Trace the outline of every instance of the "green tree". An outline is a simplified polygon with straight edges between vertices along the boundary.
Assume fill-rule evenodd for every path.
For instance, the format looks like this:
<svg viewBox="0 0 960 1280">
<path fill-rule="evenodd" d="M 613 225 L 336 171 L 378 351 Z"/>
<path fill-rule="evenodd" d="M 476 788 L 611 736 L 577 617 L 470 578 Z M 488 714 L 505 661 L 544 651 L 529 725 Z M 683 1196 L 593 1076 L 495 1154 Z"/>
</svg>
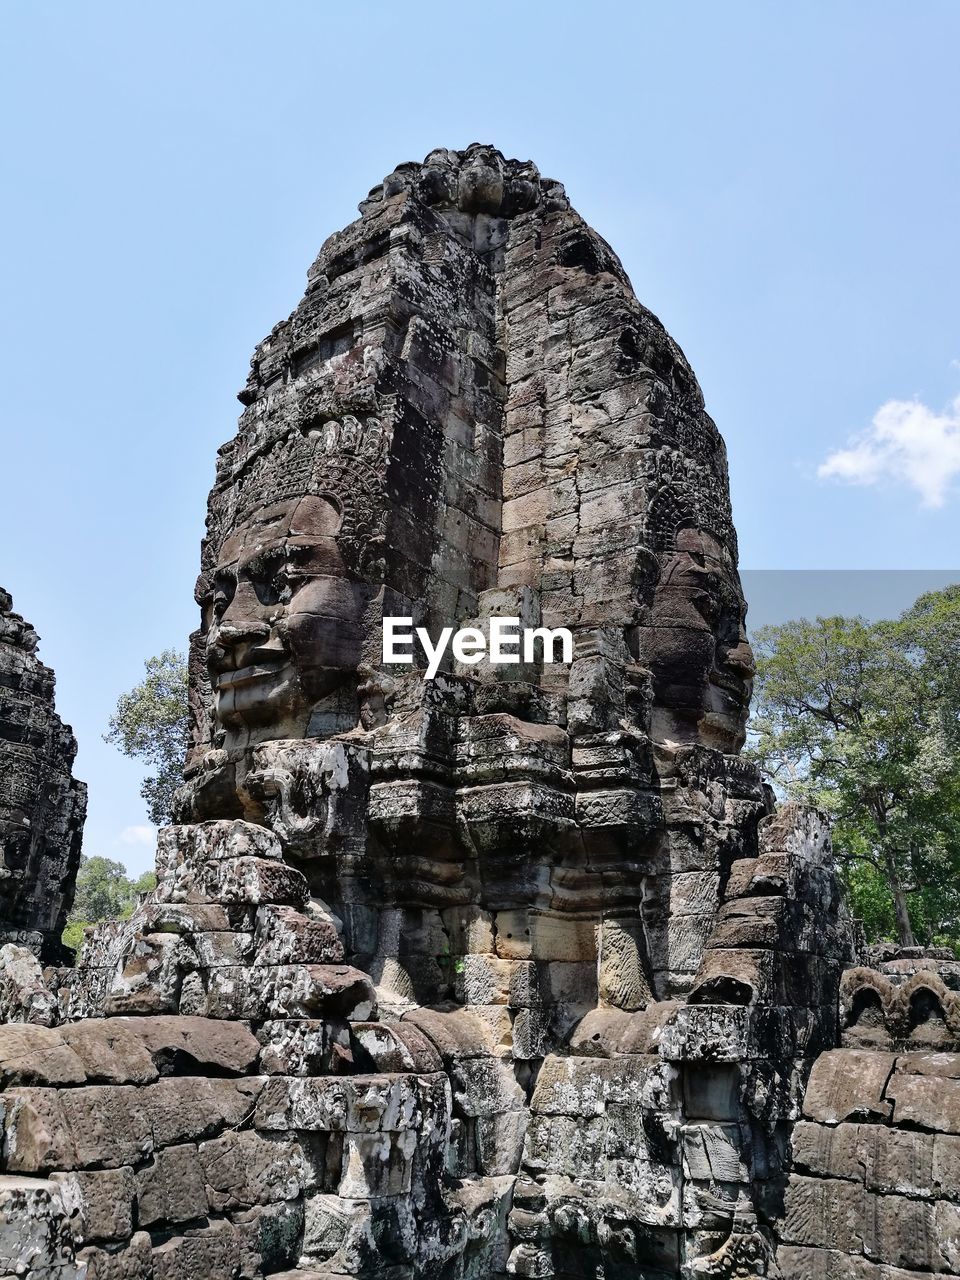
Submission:
<svg viewBox="0 0 960 1280">
<path fill-rule="evenodd" d="M 155 872 L 145 872 L 135 881 L 128 877 L 126 867 L 120 862 L 99 856 L 83 856 L 77 877 L 75 898 L 62 938 L 63 944 L 76 950 L 82 941 L 84 928 L 105 920 L 129 918 L 138 902 L 140 895 L 151 891 L 156 885 Z"/>
<path fill-rule="evenodd" d="M 960 584 L 955 584 L 947 589 L 922 595 L 904 616 L 904 623 L 914 638 L 913 647 L 924 665 L 931 695 L 939 709 L 942 732 L 952 750 L 960 751 L 960 622 Z"/>
<path fill-rule="evenodd" d="M 126 918 L 131 914 L 141 896 L 145 895 L 156 888 L 157 880 L 155 871 L 145 871 L 132 884 L 132 894 L 129 907 L 121 918 Z"/>
<path fill-rule="evenodd" d="M 187 662 L 183 654 L 171 649 L 145 661 L 146 676 L 137 686 L 120 696 L 104 740 L 117 746 L 124 755 L 145 762 L 151 770 L 141 786 L 141 794 L 146 802 L 150 819 L 157 826 L 170 821 L 173 795 L 181 781 L 189 734 Z"/>
<path fill-rule="evenodd" d="M 120 918 L 130 900 L 133 887 L 126 873 L 126 867 L 120 862 L 99 856 L 83 856 L 77 878 L 75 896 L 70 918 L 91 922 Z"/>
<path fill-rule="evenodd" d="M 91 922 L 80 920 L 68 922 L 63 931 L 61 937 L 63 945 L 78 953 L 83 940 L 85 930 Z"/>
<path fill-rule="evenodd" d="M 899 620 L 868 623 L 861 618 L 802 619 L 763 629 L 754 637 L 758 668 L 749 750 L 777 787 L 789 796 L 824 808 L 834 820 L 834 843 L 851 898 L 871 937 L 895 936 L 902 943 L 960 940 L 960 680 L 960 586 L 921 597 Z"/>
</svg>

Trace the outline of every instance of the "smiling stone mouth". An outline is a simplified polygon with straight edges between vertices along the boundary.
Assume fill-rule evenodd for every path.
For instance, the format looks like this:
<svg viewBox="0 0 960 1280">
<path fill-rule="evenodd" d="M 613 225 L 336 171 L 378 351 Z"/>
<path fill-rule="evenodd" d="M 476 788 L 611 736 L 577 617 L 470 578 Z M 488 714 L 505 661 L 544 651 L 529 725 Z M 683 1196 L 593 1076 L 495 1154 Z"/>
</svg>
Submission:
<svg viewBox="0 0 960 1280">
<path fill-rule="evenodd" d="M 286 660 L 250 664 L 238 669 L 221 672 L 216 677 L 214 682 L 216 690 L 223 690 L 242 686 L 278 677 L 287 665 Z"/>
</svg>

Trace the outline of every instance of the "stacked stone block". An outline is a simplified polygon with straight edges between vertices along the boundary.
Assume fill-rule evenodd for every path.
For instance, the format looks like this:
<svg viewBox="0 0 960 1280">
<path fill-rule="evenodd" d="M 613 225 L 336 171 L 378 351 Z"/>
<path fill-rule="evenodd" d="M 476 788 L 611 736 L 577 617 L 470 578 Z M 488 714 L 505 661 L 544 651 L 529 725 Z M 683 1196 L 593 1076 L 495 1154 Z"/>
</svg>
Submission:
<svg viewBox="0 0 960 1280">
<path fill-rule="evenodd" d="M 343 1075 L 296 1074 L 307 1064 L 316 1072 L 316 1056 L 278 1058 L 241 1023 L 156 1015 L 149 1018 L 93 1019 L 55 1029 L 5 1027 L 0 1042 L 0 1068 L 4 1076 L 5 1150 L 3 1257 L 17 1273 L 40 1277 L 129 1277 L 262 1276 L 303 1264 L 300 1273 L 338 1274 L 339 1259 L 350 1268 L 378 1257 L 375 1218 L 394 1209 L 416 1233 L 414 1182 L 429 1189 L 439 1181 L 448 1084 L 436 1061 L 364 1076 L 344 1056 L 336 1065 Z"/>
</svg>

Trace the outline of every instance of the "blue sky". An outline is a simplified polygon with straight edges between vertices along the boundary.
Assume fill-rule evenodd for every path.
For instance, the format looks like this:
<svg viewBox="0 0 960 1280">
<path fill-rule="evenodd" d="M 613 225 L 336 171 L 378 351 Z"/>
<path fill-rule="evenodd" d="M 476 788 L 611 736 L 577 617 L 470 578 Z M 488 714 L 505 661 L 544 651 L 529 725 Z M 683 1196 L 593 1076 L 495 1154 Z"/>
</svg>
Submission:
<svg viewBox="0 0 960 1280">
<path fill-rule="evenodd" d="M 76 771 L 92 786 L 86 848 L 143 868 L 151 858 L 137 768 L 99 740 L 117 695 L 139 678 L 146 655 L 183 642 L 195 622 L 192 589 L 216 447 L 232 435 L 252 347 L 300 298 L 308 265 L 326 236 L 353 218 L 358 200 L 401 160 L 420 159 L 433 147 L 488 141 L 564 182 L 576 207 L 617 249 L 641 299 L 659 315 L 690 357 L 728 446 L 742 563 L 750 569 L 953 569 L 960 561 L 960 328 L 959 323 L 960 125 L 955 89 L 960 7 L 954 2 L 713 3 L 381 3 L 39 3 L 11 0 L 4 7 L 2 273 L 0 333 L 5 360 L 0 580 L 42 635 L 42 655 L 58 672 L 58 706 L 82 742 Z"/>
</svg>

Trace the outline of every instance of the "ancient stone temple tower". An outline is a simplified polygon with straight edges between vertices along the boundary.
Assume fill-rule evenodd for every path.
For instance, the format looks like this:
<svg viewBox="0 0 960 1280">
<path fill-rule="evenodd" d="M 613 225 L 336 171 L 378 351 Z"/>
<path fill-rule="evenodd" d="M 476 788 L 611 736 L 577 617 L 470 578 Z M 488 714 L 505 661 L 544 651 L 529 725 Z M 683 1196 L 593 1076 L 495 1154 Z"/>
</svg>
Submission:
<svg viewBox="0 0 960 1280">
<path fill-rule="evenodd" d="M 86 806 L 86 786 L 72 777 L 71 770 L 77 747 L 70 728 L 62 723 L 54 708 L 54 673 L 36 657 L 37 633 L 13 610 L 11 595 L 0 589 L 0 945 L 12 943 L 26 946 L 45 962 L 64 963 L 69 958 L 59 941 L 72 902 Z"/>
<path fill-rule="evenodd" d="M 916 1279 L 885 1260 L 956 1276 L 950 1233 L 958 1197 L 956 1167 L 930 1136 L 909 1200 L 918 1226 L 903 1240 L 894 1225 L 905 1212 L 881 1153 L 906 1150 L 960 1058 L 918 1050 L 955 1047 L 948 969 L 918 955 L 910 972 L 858 966 L 823 821 L 814 813 L 774 807 L 755 770 L 740 758 L 752 672 L 722 443 L 682 352 L 634 295 L 616 255 L 535 168 L 479 145 L 399 167 L 361 203 L 361 218 L 323 245 L 299 307 L 254 352 L 237 436 L 220 450 L 197 589 L 202 621 L 191 642 L 194 734 L 176 824 L 159 834 L 157 889 L 128 922 L 93 934 L 76 969 L 50 974 L 59 1027 L 5 1026 L 1 1035 L 8 1237 L 36 1276 L 434 1280 L 746 1277 Z M 513 664 L 446 660 L 432 679 L 421 652 L 406 666 L 382 661 L 383 619 L 405 616 L 431 634 L 506 617 L 573 635 L 569 660 L 551 662 L 542 646 Z"/>
<path fill-rule="evenodd" d="M 466 921 L 479 911 L 494 934 L 535 939 L 541 927 L 570 936 L 542 960 L 580 964 L 595 989 L 625 1008 L 686 991 L 697 969 L 723 881 L 721 844 L 754 827 L 762 809 L 757 780 L 727 758 L 741 746 L 751 674 L 722 443 L 681 352 L 634 295 L 613 252 L 570 208 L 559 186 L 481 146 L 399 170 L 362 205 L 362 219 L 327 243 L 309 274 L 306 298 L 254 353 L 238 436 L 221 450 L 198 589 L 204 622 L 194 641 L 196 735 L 182 812 L 192 820 L 238 816 L 267 822 L 283 836 L 286 854 L 343 922 L 346 950 L 400 996 L 426 1001 L 453 994 L 459 960 L 476 955 Z M 572 629 L 577 644 L 572 665 L 448 666 L 439 680 L 381 661 L 382 617 L 409 616 L 433 634 L 495 615 Z M 708 852 L 691 852 L 673 791 L 665 800 L 662 778 L 709 761 L 740 806 L 697 837 Z"/>
</svg>

